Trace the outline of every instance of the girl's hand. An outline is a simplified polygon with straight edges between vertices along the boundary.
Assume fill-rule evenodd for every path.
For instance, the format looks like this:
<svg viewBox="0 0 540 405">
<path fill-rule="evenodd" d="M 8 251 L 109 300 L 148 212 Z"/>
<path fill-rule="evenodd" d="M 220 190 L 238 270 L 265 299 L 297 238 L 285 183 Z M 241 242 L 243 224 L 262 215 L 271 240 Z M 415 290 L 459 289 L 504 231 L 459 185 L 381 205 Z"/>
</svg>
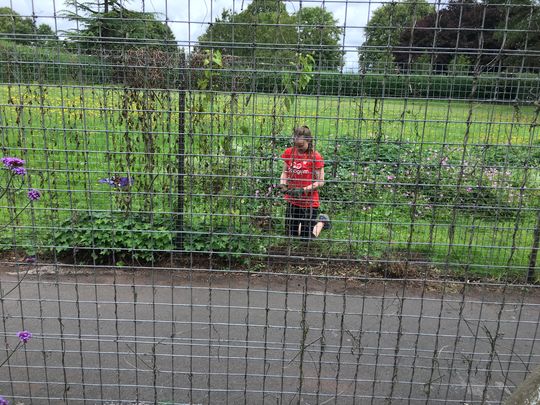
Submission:
<svg viewBox="0 0 540 405">
<path fill-rule="evenodd" d="M 304 193 L 305 192 L 303 188 L 294 188 L 292 189 L 291 189 L 286 192 L 289 196 L 298 198 L 302 196 Z"/>
</svg>

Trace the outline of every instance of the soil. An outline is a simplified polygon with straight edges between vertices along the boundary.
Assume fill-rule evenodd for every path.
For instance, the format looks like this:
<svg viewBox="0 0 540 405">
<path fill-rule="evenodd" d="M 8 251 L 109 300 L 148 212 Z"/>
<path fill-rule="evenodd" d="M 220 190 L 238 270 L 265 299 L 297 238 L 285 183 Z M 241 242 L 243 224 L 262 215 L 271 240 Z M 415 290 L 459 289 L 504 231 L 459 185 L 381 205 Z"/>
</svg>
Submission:
<svg viewBox="0 0 540 405">
<path fill-rule="evenodd" d="M 495 280 L 474 280 L 448 277 L 421 255 L 415 254 L 410 256 L 397 252 L 376 261 L 354 261 L 344 256 L 322 257 L 292 255 L 285 251 L 274 249 L 267 257 L 252 263 L 241 263 L 214 255 L 193 254 L 170 256 L 152 264 L 133 263 L 128 266 L 89 265 L 40 259 L 34 263 L 25 263 L 25 256 L 12 252 L 0 255 L 0 277 L 15 280 L 34 280 L 114 284 L 177 285 L 211 286 L 215 288 L 271 288 L 275 290 L 291 290 L 345 294 L 386 295 L 399 292 L 409 295 L 419 295 L 464 294 L 488 298 L 494 294 L 502 294 L 519 297 L 526 295 L 534 297 L 537 286 L 517 284 Z M 540 303 L 540 295 L 536 300 Z"/>
</svg>

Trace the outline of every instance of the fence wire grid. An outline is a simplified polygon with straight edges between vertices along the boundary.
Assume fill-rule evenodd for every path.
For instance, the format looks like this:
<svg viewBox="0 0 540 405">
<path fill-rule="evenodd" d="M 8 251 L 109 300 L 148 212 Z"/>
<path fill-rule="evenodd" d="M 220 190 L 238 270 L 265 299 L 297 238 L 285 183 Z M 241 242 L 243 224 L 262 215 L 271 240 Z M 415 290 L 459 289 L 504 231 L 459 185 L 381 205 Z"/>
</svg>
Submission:
<svg viewBox="0 0 540 405">
<path fill-rule="evenodd" d="M 51 0 L 19 2 L 0 0 L 0 137 L 3 151 L 0 178 L 0 400 L 16 404 L 257 404 L 502 403 L 540 362 L 540 313 L 538 248 L 540 240 L 540 4 L 537 0 L 449 1 L 283 1 Z"/>
</svg>

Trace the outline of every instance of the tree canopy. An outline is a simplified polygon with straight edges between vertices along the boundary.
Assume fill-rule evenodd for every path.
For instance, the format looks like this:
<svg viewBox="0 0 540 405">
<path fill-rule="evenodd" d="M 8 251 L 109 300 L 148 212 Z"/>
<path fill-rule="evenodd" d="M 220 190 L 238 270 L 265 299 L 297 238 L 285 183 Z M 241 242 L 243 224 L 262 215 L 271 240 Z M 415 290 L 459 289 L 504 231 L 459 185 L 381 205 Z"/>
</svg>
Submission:
<svg viewBox="0 0 540 405">
<path fill-rule="evenodd" d="M 538 66 L 539 59 L 537 55 L 524 50 L 540 50 L 540 41 L 538 33 L 540 26 L 539 0 L 514 0 L 513 4 L 490 1 L 480 3 L 473 0 L 451 0 L 447 6 L 420 19 L 412 30 L 403 30 L 400 35 L 398 47 L 394 48 L 393 55 L 401 70 L 410 69 L 412 64 L 421 57 L 429 59 L 432 71 L 440 73 L 446 72 L 451 61 L 459 57 L 464 57 L 470 60 L 471 65 L 476 65 L 478 71 L 488 71 L 512 65 L 520 66 L 523 61 L 524 66 Z"/>
<path fill-rule="evenodd" d="M 36 25 L 35 21 L 31 17 L 24 18 L 18 13 L 8 7 L 0 7 L 0 36 L 6 39 L 13 40 L 21 44 L 31 44 L 39 42 L 40 43 L 56 40 L 57 38 L 54 32 L 49 25 L 45 24 Z"/>
<path fill-rule="evenodd" d="M 198 48 L 203 49 L 207 48 L 218 49 L 225 55 L 232 55 L 250 61 L 254 60 L 259 65 L 263 63 L 287 65 L 289 61 L 295 60 L 296 53 L 307 53 L 312 55 L 318 65 L 322 68 L 336 69 L 343 64 L 343 55 L 339 47 L 339 41 L 342 31 L 331 13 L 319 7 L 307 7 L 292 15 L 288 13 L 282 0 L 254 0 L 245 10 L 238 13 L 228 10 L 223 11 L 221 17 L 217 18 L 199 38 Z"/>
<path fill-rule="evenodd" d="M 89 1 L 67 0 L 65 4 L 72 8 L 66 12 L 67 17 L 82 24 L 82 28 L 69 31 L 68 36 L 85 50 L 90 51 L 98 49 L 115 50 L 122 50 L 146 47 L 175 50 L 174 35 L 169 26 L 158 20 L 155 13 L 134 11 L 127 8 L 118 0 L 110 0 L 93 2 Z"/>
<path fill-rule="evenodd" d="M 343 32 L 343 28 L 337 26 L 337 22 L 332 13 L 320 7 L 306 7 L 301 9 L 295 14 L 295 18 L 299 27 L 299 42 L 301 46 L 301 52 L 312 55 L 317 66 L 324 69 L 336 70 L 342 67 L 344 52 L 340 49 L 339 44 L 340 39 Z"/>
<path fill-rule="evenodd" d="M 359 64 L 362 69 L 367 70 L 384 70 L 393 60 L 392 49 L 400 43 L 400 34 L 404 31 L 409 30 L 416 25 L 417 21 L 434 12 L 435 8 L 425 0 L 405 0 L 402 2 L 393 1 L 383 5 L 374 11 L 372 16 L 368 22 L 365 29 L 365 34 L 366 40 L 359 49 Z"/>
</svg>

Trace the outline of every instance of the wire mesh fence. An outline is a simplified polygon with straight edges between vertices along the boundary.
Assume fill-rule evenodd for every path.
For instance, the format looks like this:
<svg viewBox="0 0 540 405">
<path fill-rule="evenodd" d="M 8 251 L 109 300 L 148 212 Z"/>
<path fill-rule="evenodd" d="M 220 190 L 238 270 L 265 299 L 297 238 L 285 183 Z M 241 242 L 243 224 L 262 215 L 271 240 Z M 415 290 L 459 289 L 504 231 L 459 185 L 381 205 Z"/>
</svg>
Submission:
<svg viewBox="0 0 540 405">
<path fill-rule="evenodd" d="M 540 74 L 540 6 L 536 0 L 495 2 L 250 1 L 208 2 L 52 0 L 26 3 L 0 2 L 0 135 L 3 156 L 0 182 L 0 292 L 1 320 L 0 395 L 15 403 L 501 403 L 540 361 L 538 283 L 540 228 Z"/>
</svg>

